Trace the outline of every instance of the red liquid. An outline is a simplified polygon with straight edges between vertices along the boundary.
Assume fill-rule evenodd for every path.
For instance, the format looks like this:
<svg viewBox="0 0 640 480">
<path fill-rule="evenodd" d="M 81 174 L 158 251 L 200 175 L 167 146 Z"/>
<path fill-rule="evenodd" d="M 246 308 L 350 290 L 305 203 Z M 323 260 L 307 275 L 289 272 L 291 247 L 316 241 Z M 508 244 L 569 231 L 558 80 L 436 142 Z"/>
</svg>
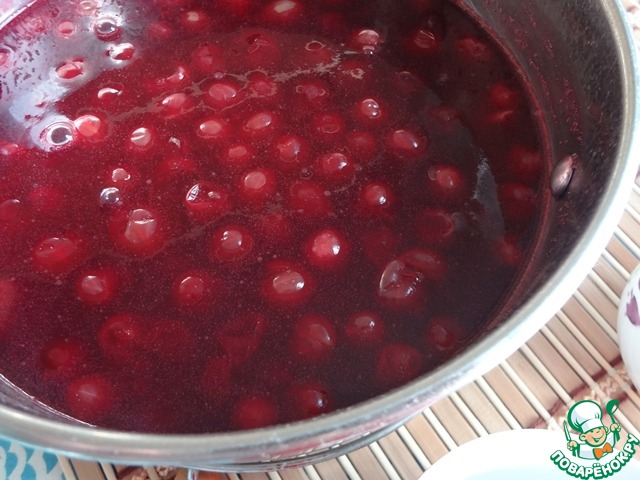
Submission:
<svg viewBox="0 0 640 480">
<path fill-rule="evenodd" d="M 497 307 L 526 257 L 541 212 L 543 165 L 536 129 L 523 91 L 510 65 L 484 34 L 458 10 L 440 2 L 372 2 L 233 1 L 203 2 L 184 0 L 93 4 L 49 1 L 31 8 L 2 30 L 0 124 L 0 356 L 3 375 L 44 402 L 81 420 L 117 429 L 171 432 L 208 432 L 257 427 L 305 418 L 363 401 L 429 371 L 469 343 Z"/>
</svg>

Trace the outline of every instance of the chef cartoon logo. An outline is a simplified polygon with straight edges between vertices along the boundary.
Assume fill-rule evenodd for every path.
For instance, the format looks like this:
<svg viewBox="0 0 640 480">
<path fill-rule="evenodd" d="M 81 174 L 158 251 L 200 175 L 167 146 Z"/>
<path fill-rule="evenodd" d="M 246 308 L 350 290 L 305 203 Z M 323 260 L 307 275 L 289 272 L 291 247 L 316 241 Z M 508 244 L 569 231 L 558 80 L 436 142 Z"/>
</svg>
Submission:
<svg viewBox="0 0 640 480">
<path fill-rule="evenodd" d="M 631 459 L 635 453 L 636 445 L 640 444 L 640 440 L 630 434 L 621 450 L 615 449 L 621 435 L 621 428 L 614 415 L 618 408 L 619 400 L 610 400 L 605 407 L 607 417 L 603 417 L 603 410 L 599 404 L 592 400 L 584 400 L 575 404 L 569 409 L 564 426 L 564 432 L 566 444 L 570 457 L 566 456 L 563 451 L 558 450 L 551 455 L 551 460 L 562 470 L 572 477 L 584 479 L 600 479 L 610 477 L 623 468 Z M 570 432 L 569 426 L 573 430 L 574 436 Z"/>
<path fill-rule="evenodd" d="M 594 459 L 598 460 L 607 455 L 613 453 L 613 448 L 620 437 L 620 425 L 616 423 L 613 414 L 619 401 L 614 400 L 606 405 L 611 421 L 609 427 L 605 426 L 602 420 L 603 413 L 599 404 L 591 400 L 584 400 L 573 405 L 567 415 L 567 420 L 564 425 L 567 442 L 567 447 L 573 455 L 583 459 Z M 571 438 L 568 432 L 567 421 L 574 431 L 579 432 L 579 442 Z"/>
</svg>

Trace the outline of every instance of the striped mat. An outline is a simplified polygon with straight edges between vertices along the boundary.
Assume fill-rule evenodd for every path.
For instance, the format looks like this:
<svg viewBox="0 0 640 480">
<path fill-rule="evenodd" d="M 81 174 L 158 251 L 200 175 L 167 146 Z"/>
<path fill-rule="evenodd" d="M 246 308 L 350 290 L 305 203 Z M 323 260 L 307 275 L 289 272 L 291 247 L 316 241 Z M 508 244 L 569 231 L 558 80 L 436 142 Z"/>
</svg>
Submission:
<svg viewBox="0 0 640 480">
<path fill-rule="evenodd" d="M 608 246 L 588 276 L 565 306 L 536 335 L 514 354 L 487 374 L 436 403 L 406 424 L 384 438 L 346 456 L 303 468 L 277 472 L 234 475 L 230 474 L 200 473 L 200 480 L 345 480 L 370 479 L 415 480 L 435 462 L 457 446 L 486 435 L 511 429 L 536 428 L 561 429 L 568 409 L 576 401 L 589 398 L 603 404 L 610 399 L 620 399 L 620 408 L 616 416 L 624 431 L 640 436 L 635 425 L 640 426 L 640 395 L 631 385 L 621 360 L 615 328 L 618 302 L 626 281 L 640 260 L 640 181 L 637 180 L 630 199 L 617 229 Z M 59 466 L 67 480 L 185 480 L 189 476 L 187 470 L 170 467 L 134 467 L 59 458 Z M 640 3 L 636 0 L 622 0 L 634 24 L 640 25 Z M 640 41 L 640 27 L 635 27 L 636 39 Z"/>
</svg>

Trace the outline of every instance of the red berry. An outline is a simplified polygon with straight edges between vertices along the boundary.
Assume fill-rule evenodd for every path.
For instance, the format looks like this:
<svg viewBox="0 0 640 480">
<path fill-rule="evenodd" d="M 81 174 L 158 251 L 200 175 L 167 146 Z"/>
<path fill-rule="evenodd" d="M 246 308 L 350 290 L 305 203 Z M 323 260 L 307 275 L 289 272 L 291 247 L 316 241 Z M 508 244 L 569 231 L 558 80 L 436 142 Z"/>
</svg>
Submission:
<svg viewBox="0 0 640 480">
<path fill-rule="evenodd" d="M 362 188 L 359 197 L 359 211 L 367 216 L 374 217 L 389 217 L 394 209 L 396 201 L 394 192 L 391 190 L 390 186 L 382 182 L 375 181 L 367 184 Z"/>
<path fill-rule="evenodd" d="M 184 201 L 187 210 L 191 217 L 200 222 L 208 222 L 219 218 L 229 211 L 232 206 L 231 198 L 226 190 L 220 186 L 209 182 L 200 182 L 191 187 L 187 192 Z"/>
<path fill-rule="evenodd" d="M 204 92 L 203 98 L 206 103 L 212 107 L 221 109 L 229 107 L 238 103 L 243 100 L 244 96 L 243 92 L 239 86 L 235 82 L 222 80 L 213 83 L 206 88 Z"/>
<path fill-rule="evenodd" d="M 362 29 L 353 33 L 351 43 L 354 48 L 366 54 L 372 54 L 380 51 L 383 41 L 382 36 L 378 31 L 371 29 Z"/>
<path fill-rule="evenodd" d="M 94 374 L 96 375 L 88 375 L 77 379 L 68 385 L 66 392 L 66 399 L 67 407 L 71 414 L 75 417 L 86 422 L 95 423 L 101 420 L 113 410 L 116 404 L 116 390 L 111 380 L 105 376 Z"/>
<path fill-rule="evenodd" d="M 126 167 L 117 167 L 108 169 L 105 175 L 105 186 L 109 186 L 117 188 L 119 192 L 123 193 L 132 192 L 140 185 L 140 174 L 133 168 L 128 166 Z"/>
<path fill-rule="evenodd" d="M 425 185 L 428 193 L 433 201 L 447 205 L 455 205 L 467 200 L 471 193 L 467 185 L 467 181 L 459 169 L 452 165 L 444 164 L 433 164 L 428 169 Z"/>
<path fill-rule="evenodd" d="M 174 34 L 174 31 L 170 23 L 163 21 L 158 21 L 150 23 L 147 29 L 147 37 L 151 40 L 159 43 L 166 42 L 171 39 Z"/>
<path fill-rule="evenodd" d="M 462 58 L 462 61 L 468 61 L 476 63 L 489 63 L 493 58 L 493 53 L 489 45 L 483 40 L 477 37 L 468 36 L 460 38 L 456 42 L 456 48 Z"/>
<path fill-rule="evenodd" d="M 218 160 L 222 167 L 231 171 L 239 171 L 251 165 L 254 160 L 254 152 L 251 146 L 247 144 L 234 144 L 227 149 L 223 155 L 219 156 Z"/>
<path fill-rule="evenodd" d="M 519 246 L 518 238 L 511 236 L 507 236 L 499 239 L 494 243 L 494 251 L 499 264 L 513 268 L 517 268 L 521 264 L 523 257 L 523 253 Z"/>
<path fill-rule="evenodd" d="M 87 358 L 86 346 L 78 340 L 62 339 L 58 339 L 50 342 L 42 349 L 40 356 L 40 363 L 43 368 L 45 377 L 51 379 L 58 380 L 71 377 L 78 374 L 84 368 Z"/>
<path fill-rule="evenodd" d="M 320 383 L 316 382 L 304 382 L 292 386 L 289 391 L 288 395 L 293 409 L 293 417 L 296 419 L 304 419 L 314 417 L 329 412 L 334 409 L 332 396 L 328 388 Z"/>
<path fill-rule="evenodd" d="M 166 234 L 162 219 L 155 211 L 145 208 L 138 208 L 130 210 L 118 212 L 111 220 L 109 224 L 109 234 L 113 242 L 120 248 L 127 253 L 137 256 L 151 256 L 158 252 L 164 245 Z"/>
<path fill-rule="evenodd" d="M 69 272 L 79 264 L 83 257 L 84 249 L 81 240 L 73 233 L 68 235 L 48 238 L 39 243 L 34 249 L 32 259 L 34 266 L 40 271 L 53 275 L 60 275 Z"/>
<path fill-rule="evenodd" d="M 124 61 L 125 60 L 129 60 L 134 57 L 135 51 L 135 47 L 130 43 L 120 43 L 122 44 L 111 45 L 108 51 L 109 56 L 114 60 Z"/>
<path fill-rule="evenodd" d="M 314 182 L 304 180 L 296 182 L 290 187 L 289 194 L 291 209 L 295 212 L 307 218 L 317 218 L 327 216 L 331 210 L 331 205 L 329 199 L 324 190 Z"/>
<path fill-rule="evenodd" d="M 218 229 L 212 237 L 210 255 L 211 259 L 215 261 L 228 262 L 236 262 L 244 260 L 251 254 L 254 246 L 254 241 L 252 236 L 244 227 L 236 225 L 229 225 Z"/>
<path fill-rule="evenodd" d="M 389 135 L 388 144 L 391 149 L 395 152 L 398 157 L 407 159 L 414 158 L 424 152 L 427 146 L 427 139 L 418 133 L 411 130 L 403 129 L 399 129 L 394 131 Z"/>
<path fill-rule="evenodd" d="M 215 117 L 208 117 L 198 122 L 196 131 L 198 136 L 203 139 L 209 141 L 221 141 L 230 138 L 231 128 L 225 120 Z"/>
<path fill-rule="evenodd" d="M 314 266 L 323 269 L 334 269 L 345 265 L 350 255 L 351 245 L 347 238 L 341 233 L 335 230 L 329 229 L 325 229 L 316 232 L 307 238 L 304 244 L 304 252 L 308 262 Z"/>
<path fill-rule="evenodd" d="M 378 100 L 368 97 L 357 102 L 354 108 L 354 116 L 356 120 L 367 125 L 376 125 L 381 123 L 386 117 L 386 111 L 379 102 Z"/>
<path fill-rule="evenodd" d="M 311 126 L 315 135 L 317 135 L 318 139 L 324 142 L 333 142 L 342 137 L 345 129 L 345 123 L 343 118 L 339 114 L 331 112 L 321 113 L 315 115 L 311 120 Z"/>
<path fill-rule="evenodd" d="M 520 93 L 509 85 L 507 82 L 498 82 L 491 86 L 489 93 L 489 101 L 494 108 L 501 110 L 512 110 L 518 108 L 521 102 Z"/>
<path fill-rule="evenodd" d="M 79 135 L 83 138 L 94 140 L 98 140 L 104 137 L 106 127 L 103 121 L 99 117 L 89 114 L 78 116 L 74 121 L 74 126 Z"/>
<path fill-rule="evenodd" d="M 155 139 L 155 132 L 151 129 L 147 127 L 139 127 L 132 132 L 129 137 L 128 146 L 134 151 L 144 151 L 149 149 L 153 146 Z"/>
<path fill-rule="evenodd" d="M 76 285 L 76 295 L 81 301 L 89 305 L 101 305 L 110 301 L 116 296 L 119 284 L 118 277 L 115 271 L 108 269 L 95 269 L 97 270 L 86 271 L 79 276 Z"/>
<path fill-rule="evenodd" d="M 439 13 L 432 12 L 427 14 L 420 22 L 420 24 L 410 35 L 408 45 L 411 51 L 417 54 L 431 54 L 440 51 L 446 30 L 445 20 Z"/>
<path fill-rule="evenodd" d="M 267 111 L 259 111 L 249 116 L 245 121 L 242 127 L 242 131 L 250 138 L 264 138 L 273 135 L 276 131 L 279 125 L 279 119 L 273 112 Z"/>
<path fill-rule="evenodd" d="M 292 93 L 292 107 L 295 114 L 301 113 L 306 114 L 308 109 L 321 110 L 327 106 L 331 98 L 330 91 L 328 84 L 322 80 L 316 79 L 305 79 L 295 84 Z"/>
<path fill-rule="evenodd" d="M 380 344 L 385 339 L 386 329 L 384 323 L 380 316 L 373 312 L 367 311 L 362 311 L 350 316 L 345 325 L 344 332 L 346 340 L 353 346 L 360 347 L 372 347 Z"/>
<path fill-rule="evenodd" d="M 345 91 L 353 90 L 354 91 L 361 91 L 372 84 L 374 80 L 374 74 L 372 68 L 366 63 L 360 60 L 352 59 L 354 60 L 346 60 L 341 63 L 338 68 L 338 73 L 335 80 Z"/>
<path fill-rule="evenodd" d="M 274 167 L 283 172 L 289 172 L 298 171 L 308 163 L 310 154 L 310 148 L 306 139 L 294 134 L 287 134 L 278 138 L 274 145 L 274 153 L 271 157 Z"/>
<path fill-rule="evenodd" d="M 221 73 L 226 71 L 226 64 L 224 58 L 224 49 L 219 46 L 211 44 L 205 44 L 198 47 L 193 51 L 191 56 L 194 68 L 194 69 L 203 74 L 208 75 L 213 75 L 217 73 Z"/>
<path fill-rule="evenodd" d="M 203 32 L 209 28 L 211 24 L 211 20 L 205 11 L 191 9 L 180 13 L 179 21 L 183 28 L 190 33 L 195 34 Z"/>
<path fill-rule="evenodd" d="M 498 196 L 503 215 L 507 223 L 519 226 L 526 224 L 536 213 L 536 195 L 533 189 L 523 184 L 517 183 L 508 183 L 498 186 Z"/>
<path fill-rule="evenodd" d="M 398 258 L 400 261 L 404 262 L 406 266 L 415 270 L 423 274 L 425 279 L 435 281 L 439 281 L 443 280 L 447 273 L 447 266 L 445 258 L 435 251 L 423 249 L 411 249 L 402 254 Z"/>
<path fill-rule="evenodd" d="M 282 53 L 276 39 L 271 33 L 266 30 L 255 28 L 249 28 L 239 33 L 238 38 L 235 44 L 240 56 L 239 60 L 244 61 L 249 69 L 257 69 L 261 68 L 268 69 L 275 68 L 281 60 Z"/>
<path fill-rule="evenodd" d="M 378 296 L 384 304 L 391 307 L 404 308 L 413 308 L 419 305 L 423 302 L 426 295 L 424 283 L 425 279 L 424 274 L 409 266 L 403 261 L 397 259 L 389 262 L 385 267 L 379 279 L 377 290 Z"/>
<path fill-rule="evenodd" d="M 239 192 L 240 196 L 245 203 L 264 205 L 266 201 L 272 197 L 276 190 L 276 177 L 270 170 L 263 168 L 259 168 L 245 173 L 241 178 Z"/>
<path fill-rule="evenodd" d="M 540 182 L 543 168 L 543 161 L 542 156 L 538 151 L 532 150 L 523 146 L 517 145 L 509 150 L 507 154 L 507 165 L 506 167 L 512 178 L 526 183 L 530 185 L 534 185 Z"/>
<path fill-rule="evenodd" d="M 291 56 L 292 68 L 297 70 L 301 69 L 306 70 L 311 68 L 315 68 L 332 65 L 337 61 L 337 56 L 335 51 L 326 44 L 319 40 L 314 39 L 298 47 Z"/>
<path fill-rule="evenodd" d="M 401 385 L 412 380 L 421 374 L 425 361 L 424 355 L 414 348 L 408 345 L 399 343 L 386 346 L 379 354 L 375 372 L 376 378 L 379 384 L 383 387 L 387 388 Z"/>
<path fill-rule="evenodd" d="M 234 318 L 230 323 L 225 325 L 219 330 L 215 332 L 215 337 L 216 341 L 234 366 L 245 362 L 258 351 L 266 331 L 267 325 L 265 317 L 260 314 L 255 314 L 249 313 Z"/>
<path fill-rule="evenodd" d="M 195 103 L 194 99 L 189 95 L 185 93 L 174 93 L 165 97 L 160 101 L 159 105 L 162 109 L 162 113 L 167 117 L 174 117 L 186 113 L 194 107 Z M 201 129 L 198 133 L 202 134 Z"/>
<path fill-rule="evenodd" d="M 301 304 L 307 300 L 313 292 L 315 282 L 309 273 L 299 265 L 292 262 L 284 261 L 274 261 L 267 265 L 267 273 L 262 285 L 262 296 L 271 304 L 278 307 L 295 307 Z"/>
<path fill-rule="evenodd" d="M 315 172 L 323 179 L 330 183 L 343 183 L 347 182 L 353 178 L 355 171 L 355 165 L 349 156 L 339 152 L 333 152 L 322 155 L 318 158 L 315 165 Z"/>
<path fill-rule="evenodd" d="M 84 63 L 81 61 L 71 61 L 59 66 L 56 70 L 57 75 L 62 79 L 69 80 L 81 76 L 84 72 Z"/>
<path fill-rule="evenodd" d="M 61 37 L 65 38 L 69 38 L 73 36 L 76 32 L 76 26 L 72 22 L 68 21 L 62 21 L 58 26 L 57 30 Z M 0 58 L 0 65 L 5 63 L 6 60 L 2 62 Z"/>
<path fill-rule="evenodd" d="M 358 163 L 366 164 L 373 160 L 379 149 L 377 140 L 373 134 L 369 132 L 361 132 L 357 131 L 348 133 L 346 141 L 348 150 L 355 161 Z"/>
<path fill-rule="evenodd" d="M 6 226 L 18 224 L 21 220 L 23 216 L 24 212 L 24 205 L 17 199 L 11 199 L 3 201 L 0 205 L 0 226 Z"/>
<path fill-rule="evenodd" d="M 174 282 L 172 288 L 171 296 L 174 304 L 180 308 L 191 309 L 210 307 L 213 300 L 217 293 L 218 287 L 214 279 L 205 273 L 195 271 L 179 275 Z"/>
<path fill-rule="evenodd" d="M 268 397 L 256 396 L 242 399 L 236 403 L 232 415 L 231 420 L 234 427 L 241 430 L 262 428 L 274 424 L 278 421 L 278 412 L 275 403 Z"/>
<path fill-rule="evenodd" d="M 147 80 L 145 83 L 151 91 L 159 93 L 174 92 L 179 90 L 188 86 L 191 76 L 185 66 L 178 65 L 165 72 L 170 72 L 163 76 Z"/>
<path fill-rule="evenodd" d="M 259 71 L 255 71 L 250 73 L 247 77 L 246 89 L 249 93 L 249 96 L 264 103 L 268 103 L 272 104 L 277 103 L 276 100 L 280 100 L 280 96 L 278 95 L 280 88 L 278 84 L 269 76 Z"/>
<path fill-rule="evenodd" d="M 137 315 L 121 313 L 113 316 L 108 319 L 101 325 L 97 336 L 98 344 L 103 355 L 113 361 L 120 363 L 126 363 L 135 362 L 144 341 L 145 329 L 141 319 Z"/>
<path fill-rule="evenodd" d="M 313 314 L 306 314 L 297 321 L 293 328 L 290 344 L 290 353 L 296 358 L 302 361 L 314 363 L 320 362 L 328 360 L 335 348 L 336 340 L 336 332 L 334 326 L 325 318 L 319 315 Z"/>
<path fill-rule="evenodd" d="M 418 215 L 415 222 L 417 231 L 420 239 L 425 246 L 432 246 L 434 247 L 445 246 L 451 243 L 455 236 L 456 223 L 452 215 L 448 212 L 444 210 L 436 208 L 427 208 Z"/>
<path fill-rule="evenodd" d="M 277 25 L 291 25 L 298 21 L 305 11 L 300 1 L 290 0 L 273 0 L 263 9 L 263 16 L 267 22 Z"/>
<path fill-rule="evenodd" d="M 463 329 L 459 322 L 451 317 L 443 316 L 432 318 L 428 323 L 425 334 L 426 345 L 430 350 L 434 350 L 439 353 L 450 353 L 462 346 L 464 341 L 463 334 Z"/>
</svg>

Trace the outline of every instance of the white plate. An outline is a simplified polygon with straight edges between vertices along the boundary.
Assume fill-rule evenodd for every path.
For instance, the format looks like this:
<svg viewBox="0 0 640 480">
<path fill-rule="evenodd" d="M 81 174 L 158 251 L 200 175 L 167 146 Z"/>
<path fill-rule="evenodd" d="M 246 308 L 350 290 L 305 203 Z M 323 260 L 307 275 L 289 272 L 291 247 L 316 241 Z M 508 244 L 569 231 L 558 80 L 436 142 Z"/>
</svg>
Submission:
<svg viewBox="0 0 640 480">
<path fill-rule="evenodd" d="M 584 466 L 591 466 L 595 461 L 582 460 L 572 457 L 566 446 L 567 442 L 562 431 L 528 429 L 502 432 L 479 438 L 455 449 L 438 461 L 419 480 L 571 480 L 575 478 L 559 468 L 550 458 L 558 449 L 571 461 Z M 640 462 L 632 460 L 608 478 L 612 480 L 640 480 Z M 613 459 L 627 439 L 627 434 L 623 431 L 613 454 L 607 455 L 600 460 L 601 465 Z"/>
</svg>

